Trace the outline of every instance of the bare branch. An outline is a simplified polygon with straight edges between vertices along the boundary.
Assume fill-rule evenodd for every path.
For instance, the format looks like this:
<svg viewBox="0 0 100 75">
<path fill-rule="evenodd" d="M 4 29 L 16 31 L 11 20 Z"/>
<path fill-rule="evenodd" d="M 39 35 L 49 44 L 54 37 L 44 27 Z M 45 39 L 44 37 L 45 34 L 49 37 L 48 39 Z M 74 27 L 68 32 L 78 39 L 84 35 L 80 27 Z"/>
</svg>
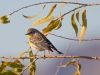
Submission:
<svg viewBox="0 0 100 75">
<path fill-rule="evenodd" d="M 79 58 L 90 59 L 93 60 L 91 59 L 96 60 L 100 60 L 100 57 L 94 57 L 90 56 L 92 57 L 88 56 L 74 56 L 68 55 L 70 56 L 49 56 L 51 57 L 45 56 L 45 60 L 47 58 Z M 20 57 L 20 59 L 31 59 L 35 57 L 39 59 L 43 59 L 42 58 L 44 59 L 44 56 L 42 56 L 36 55 L 38 56 L 28 57 Z M 7 59 L 16 59 L 16 57 L 6 56 L 0 56 L 0 58 Z"/>
<path fill-rule="evenodd" d="M 59 37 L 65 39 L 77 41 L 79 41 L 79 39 L 68 38 L 60 36 L 59 36 L 55 34 L 50 33 L 50 35 L 55 35 L 53 36 Z M 91 41 L 96 40 L 100 40 L 100 38 L 95 38 L 93 39 L 84 39 L 81 41 Z"/>
<path fill-rule="evenodd" d="M 38 58 L 37 58 L 33 60 L 30 64 L 26 66 L 24 70 L 22 70 L 22 72 L 18 75 L 21 75 L 31 64 L 35 62 Z"/>
<path fill-rule="evenodd" d="M 26 8 L 37 5 L 50 3 L 60 3 L 73 4 L 82 5 L 82 7 L 85 6 L 93 6 L 100 5 L 100 3 L 95 3 L 89 4 L 79 3 L 73 2 L 69 2 L 57 1 L 51 1 L 49 2 L 44 2 L 33 4 L 26 6 L 14 11 L 11 13 L 10 14 L 10 15 L 14 14 L 14 13 L 19 11 L 25 8 Z M 81 7 L 80 6 L 80 8 L 81 8 Z"/>
</svg>

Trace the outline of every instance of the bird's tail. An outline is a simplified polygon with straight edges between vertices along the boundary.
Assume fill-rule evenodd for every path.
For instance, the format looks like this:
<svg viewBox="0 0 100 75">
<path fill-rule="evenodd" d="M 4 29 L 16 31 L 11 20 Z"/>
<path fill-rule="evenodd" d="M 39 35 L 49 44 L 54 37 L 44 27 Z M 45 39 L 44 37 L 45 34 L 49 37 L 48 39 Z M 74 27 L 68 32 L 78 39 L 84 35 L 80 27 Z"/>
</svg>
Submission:
<svg viewBox="0 0 100 75">
<path fill-rule="evenodd" d="M 56 49 L 52 49 L 53 51 L 59 54 L 64 54 Z"/>
</svg>

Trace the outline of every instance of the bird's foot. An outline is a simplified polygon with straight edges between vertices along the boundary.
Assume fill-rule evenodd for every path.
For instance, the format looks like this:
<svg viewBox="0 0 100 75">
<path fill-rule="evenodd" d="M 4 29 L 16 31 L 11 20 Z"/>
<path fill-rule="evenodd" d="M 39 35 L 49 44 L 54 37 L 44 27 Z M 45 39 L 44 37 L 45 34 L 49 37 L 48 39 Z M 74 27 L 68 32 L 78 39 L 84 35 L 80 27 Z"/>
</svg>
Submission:
<svg viewBox="0 0 100 75">
<path fill-rule="evenodd" d="M 37 55 L 36 53 L 34 56 L 34 59 L 36 59 Z"/>
<path fill-rule="evenodd" d="M 46 57 L 44 54 L 44 59 L 45 61 L 45 57 Z"/>
</svg>

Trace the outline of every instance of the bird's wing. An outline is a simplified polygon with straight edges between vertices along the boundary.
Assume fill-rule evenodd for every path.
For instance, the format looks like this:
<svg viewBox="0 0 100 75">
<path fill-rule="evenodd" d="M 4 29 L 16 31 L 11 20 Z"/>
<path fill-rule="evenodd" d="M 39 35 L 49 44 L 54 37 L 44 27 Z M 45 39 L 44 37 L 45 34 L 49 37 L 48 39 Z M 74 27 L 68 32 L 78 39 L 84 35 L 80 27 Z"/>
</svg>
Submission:
<svg viewBox="0 0 100 75">
<path fill-rule="evenodd" d="M 44 40 L 45 38 L 45 43 L 47 44 L 49 49 L 52 50 L 53 53 L 53 51 L 59 54 L 64 54 L 62 52 L 58 51 L 52 43 L 41 33 L 40 34 L 43 38 Z"/>
<path fill-rule="evenodd" d="M 53 49 L 52 51 L 50 44 L 51 46 L 51 42 L 42 34 L 43 33 L 37 32 L 35 33 L 34 33 L 32 38 L 29 39 L 30 41 L 36 45 L 36 46 L 46 50 L 49 50 L 53 52 Z"/>
</svg>

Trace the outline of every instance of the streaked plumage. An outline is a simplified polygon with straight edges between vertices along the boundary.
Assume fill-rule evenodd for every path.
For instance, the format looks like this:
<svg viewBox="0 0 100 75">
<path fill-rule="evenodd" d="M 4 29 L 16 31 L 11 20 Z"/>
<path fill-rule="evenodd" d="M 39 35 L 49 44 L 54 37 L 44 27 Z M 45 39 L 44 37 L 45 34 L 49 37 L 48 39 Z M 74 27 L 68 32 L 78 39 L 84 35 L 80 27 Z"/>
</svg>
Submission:
<svg viewBox="0 0 100 75">
<path fill-rule="evenodd" d="M 51 52 L 55 52 L 59 54 L 64 54 L 62 53 L 56 49 L 50 41 L 40 32 L 36 29 L 32 28 L 29 28 L 26 34 L 27 36 L 28 34 L 29 41 L 29 45 L 30 43 L 31 47 L 38 51 L 50 50 Z"/>
</svg>

